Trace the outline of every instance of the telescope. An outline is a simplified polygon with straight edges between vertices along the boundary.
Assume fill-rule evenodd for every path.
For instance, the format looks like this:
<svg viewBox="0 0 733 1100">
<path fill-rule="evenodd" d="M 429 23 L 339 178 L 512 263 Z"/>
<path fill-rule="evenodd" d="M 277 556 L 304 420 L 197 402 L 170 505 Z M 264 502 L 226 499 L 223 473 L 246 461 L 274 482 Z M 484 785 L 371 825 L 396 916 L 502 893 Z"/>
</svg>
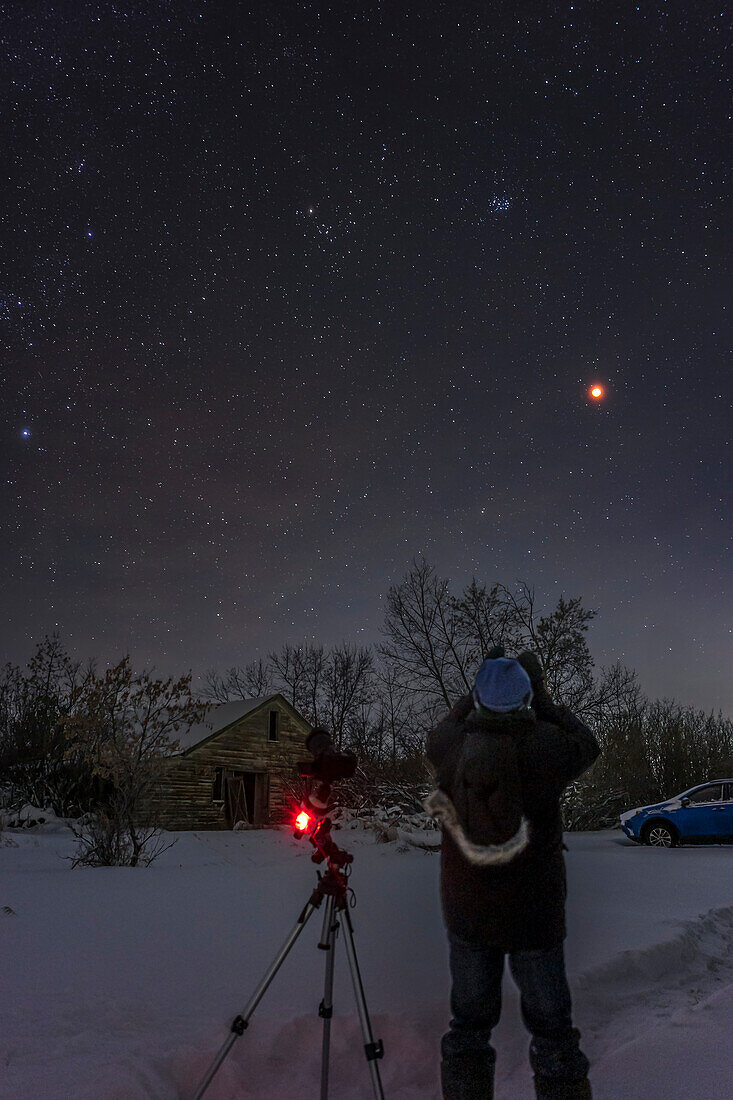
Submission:
<svg viewBox="0 0 733 1100">
<path fill-rule="evenodd" d="M 357 759 L 353 753 L 337 751 L 329 732 L 321 727 L 315 727 L 305 740 L 306 747 L 312 756 L 311 760 L 297 762 L 296 769 L 298 777 L 313 780 L 308 791 L 303 798 L 295 823 L 297 837 L 307 830 L 309 815 L 320 818 L 325 815 L 331 795 L 331 785 L 339 780 L 351 778 L 356 771 Z"/>
<path fill-rule="evenodd" d="M 354 776 L 358 758 L 351 752 L 338 752 L 328 731 L 316 726 L 306 738 L 306 747 L 313 759 L 296 764 L 298 776 L 312 781 L 294 820 L 296 839 L 306 835 L 314 850 L 311 858 L 314 863 L 325 866 L 325 871 L 317 871 L 317 884 L 286 940 L 252 995 L 246 1007 L 231 1023 L 230 1032 L 200 1083 L 193 1100 L 201 1100 L 237 1038 L 243 1035 L 258 1004 L 311 916 L 325 901 L 322 930 L 318 948 L 325 953 L 324 995 L 317 1012 L 323 1022 L 320 1100 L 328 1100 L 331 1026 L 333 1011 L 334 956 L 338 933 L 342 931 L 363 1039 L 363 1047 L 375 1100 L 385 1100 L 378 1063 L 385 1053 L 381 1039 L 374 1039 L 354 942 L 354 929 L 349 910 L 355 899 L 349 883 L 353 855 L 338 847 L 331 836 L 331 819 L 326 815 L 333 782 Z"/>
<path fill-rule="evenodd" d="M 297 765 L 299 775 L 304 778 L 312 778 L 329 785 L 342 779 L 351 778 L 356 770 L 357 758 L 353 753 L 337 751 L 330 734 L 324 728 L 314 727 L 304 743 L 314 759 L 307 761 L 300 761 Z"/>
</svg>

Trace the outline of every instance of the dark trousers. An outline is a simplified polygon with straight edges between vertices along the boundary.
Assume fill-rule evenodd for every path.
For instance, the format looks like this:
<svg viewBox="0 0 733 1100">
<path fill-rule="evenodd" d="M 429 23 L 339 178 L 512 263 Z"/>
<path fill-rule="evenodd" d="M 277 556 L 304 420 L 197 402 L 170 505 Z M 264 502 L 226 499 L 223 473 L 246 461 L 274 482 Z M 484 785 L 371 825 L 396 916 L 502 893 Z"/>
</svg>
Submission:
<svg viewBox="0 0 733 1100">
<path fill-rule="evenodd" d="M 579 1032 L 572 1025 L 571 997 L 566 974 L 563 947 L 561 943 L 549 949 L 509 953 L 510 971 L 520 992 L 522 1018 L 531 1036 L 529 1055 L 531 1067 L 536 1074 L 551 1078 L 583 1077 L 588 1073 L 589 1062 L 579 1047 Z M 505 953 L 501 949 L 474 945 L 450 936 L 450 965 L 452 980 L 450 1029 L 442 1038 L 442 1059 L 459 1054 L 485 1054 L 493 1065 L 496 1055 L 490 1043 L 491 1032 L 499 1021 L 501 1010 L 501 992 Z"/>
</svg>

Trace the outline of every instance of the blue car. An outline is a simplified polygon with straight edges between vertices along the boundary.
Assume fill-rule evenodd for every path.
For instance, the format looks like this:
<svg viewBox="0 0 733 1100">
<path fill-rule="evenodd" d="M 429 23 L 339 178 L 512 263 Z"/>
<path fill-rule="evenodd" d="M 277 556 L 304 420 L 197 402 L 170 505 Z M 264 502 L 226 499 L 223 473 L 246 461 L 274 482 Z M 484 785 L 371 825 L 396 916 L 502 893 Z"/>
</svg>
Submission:
<svg viewBox="0 0 733 1100">
<path fill-rule="evenodd" d="M 685 843 L 733 843 L 733 779 L 710 781 L 694 787 L 667 801 L 627 811 L 620 816 L 622 830 L 628 838 L 638 843 L 669 848 Z"/>
</svg>

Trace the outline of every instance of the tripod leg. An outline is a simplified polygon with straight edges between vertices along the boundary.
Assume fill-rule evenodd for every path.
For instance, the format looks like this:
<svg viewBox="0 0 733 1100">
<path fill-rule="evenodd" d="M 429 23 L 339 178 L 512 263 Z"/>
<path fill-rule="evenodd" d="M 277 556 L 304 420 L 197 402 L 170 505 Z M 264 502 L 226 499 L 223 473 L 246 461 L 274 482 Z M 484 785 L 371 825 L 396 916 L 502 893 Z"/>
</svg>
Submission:
<svg viewBox="0 0 733 1100">
<path fill-rule="evenodd" d="M 345 929 L 344 939 L 364 1042 L 364 1048 L 370 1071 L 376 1100 L 385 1100 L 378 1066 L 378 1059 L 383 1058 L 384 1048 L 381 1040 L 374 1040 L 353 938 L 353 927 L 347 907 L 342 912 Z"/>
<path fill-rule="evenodd" d="M 201 1100 L 237 1037 L 241 1036 L 247 1027 L 251 1016 L 306 924 L 316 907 L 311 899 L 304 908 L 291 932 L 241 1014 L 236 1017 L 231 1025 L 230 1033 L 215 1057 L 195 1093 L 194 1100 Z"/>
<path fill-rule="evenodd" d="M 335 915 L 335 900 L 333 896 L 328 896 L 324 916 L 323 932 L 318 947 L 328 952 L 326 960 L 326 969 L 324 989 L 324 997 L 319 1007 L 319 1015 L 323 1020 L 322 1056 L 321 1061 L 321 1089 L 320 1100 L 328 1100 L 331 1022 L 333 1011 L 333 1005 L 332 1001 L 334 972 L 336 937 L 339 925 L 338 920 Z"/>
</svg>

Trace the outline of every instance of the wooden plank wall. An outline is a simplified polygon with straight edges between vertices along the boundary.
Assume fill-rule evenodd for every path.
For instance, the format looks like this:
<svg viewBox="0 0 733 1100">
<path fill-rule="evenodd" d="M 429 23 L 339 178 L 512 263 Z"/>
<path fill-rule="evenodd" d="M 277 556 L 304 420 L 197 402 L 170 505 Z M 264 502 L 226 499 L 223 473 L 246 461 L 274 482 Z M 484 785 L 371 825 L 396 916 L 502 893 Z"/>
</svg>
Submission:
<svg viewBox="0 0 733 1100">
<path fill-rule="evenodd" d="M 263 823 L 279 823 L 289 811 L 287 795 L 283 788 L 283 775 L 289 779 L 294 775 L 294 764 L 308 757 L 304 741 L 311 727 L 303 720 L 298 719 L 285 707 L 275 699 L 251 715 L 247 715 L 205 743 L 195 747 L 182 756 L 171 758 L 158 791 L 149 804 L 149 810 L 162 828 L 173 830 L 214 829 L 227 829 L 224 801 L 216 803 L 212 800 L 215 772 L 218 767 L 247 772 L 267 772 L 270 776 L 269 809 Z M 269 710 L 279 710 L 279 737 L 277 742 L 269 742 Z"/>
</svg>

